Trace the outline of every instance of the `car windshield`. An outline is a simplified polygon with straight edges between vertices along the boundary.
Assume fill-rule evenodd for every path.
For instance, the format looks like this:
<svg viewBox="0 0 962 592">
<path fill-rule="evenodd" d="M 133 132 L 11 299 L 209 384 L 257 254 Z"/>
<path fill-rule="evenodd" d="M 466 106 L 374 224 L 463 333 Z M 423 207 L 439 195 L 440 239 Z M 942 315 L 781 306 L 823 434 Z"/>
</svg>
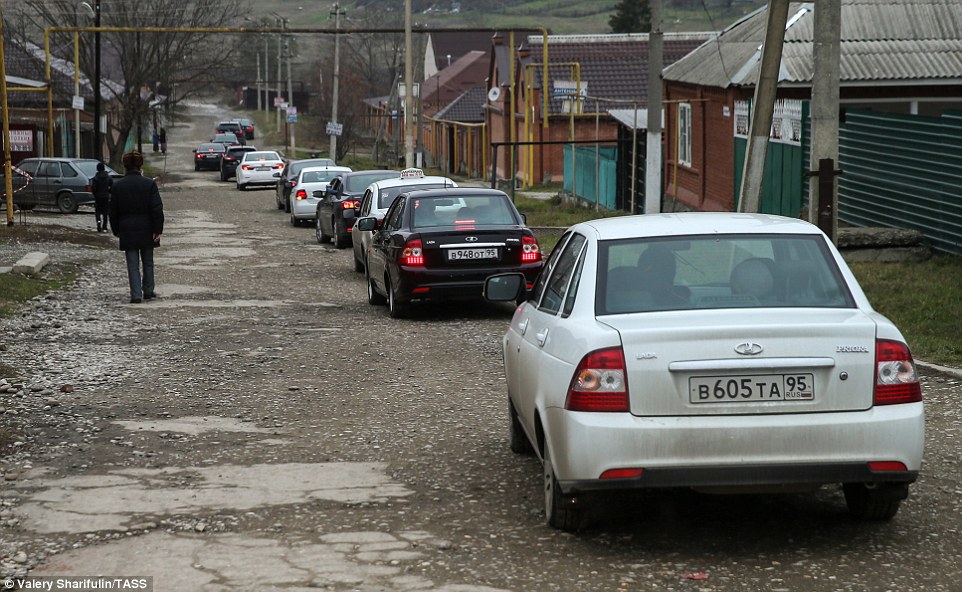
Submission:
<svg viewBox="0 0 962 592">
<path fill-rule="evenodd" d="M 390 207 L 398 195 L 405 192 L 416 189 L 427 189 L 442 188 L 446 185 L 439 183 L 434 183 L 428 184 L 423 183 L 419 184 L 402 185 L 381 189 L 378 194 L 377 209 L 386 209 Z"/>
<path fill-rule="evenodd" d="M 417 228 L 444 226 L 452 226 L 467 228 L 473 228 L 480 225 L 516 225 L 518 221 L 505 199 L 497 195 L 493 196 L 433 197 L 413 197 L 414 210 L 413 225 Z"/>
<path fill-rule="evenodd" d="M 288 175 L 293 178 L 297 176 L 304 168 L 312 167 L 331 166 L 335 165 L 334 161 L 330 159 L 309 159 L 311 160 L 298 161 L 292 162 L 288 167 Z"/>
<path fill-rule="evenodd" d="M 73 161 L 74 166 L 83 174 L 89 177 L 92 177 L 96 175 L 98 161 L 96 160 L 84 159 L 86 160 L 77 160 Z M 109 174 L 117 174 L 110 166 L 105 165 L 105 171 Z"/>
<path fill-rule="evenodd" d="M 301 174 L 301 183 L 311 183 L 326 182 L 333 178 L 338 173 L 335 171 L 306 171 Z"/>
<path fill-rule="evenodd" d="M 839 308 L 854 307 L 854 302 L 837 266 L 820 239 L 814 236 L 762 235 L 713 235 L 654 240 L 632 239 L 599 242 L 596 311 L 598 315 L 674 310 L 733 308 L 801 307 Z"/>
<path fill-rule="evenodd" d="M 280 159 L 279 155 L 275 152 L 271 151 L 264 151 L 260 152 L 249 152 L 245 154 L 243 158 L 245 161 L 258 160 L 270 160 L 275 161 Z"/>
<path fill-rule="evenodd" d="M 399 175 L 397 171 L 374 171 L 372 172 L 358 173 L 352 174 L 346 177 L 345 187 L 348 192 L 355 193 L 363 192 L 371 183 L 386 179 L 395 178 Z"/>
</svg>

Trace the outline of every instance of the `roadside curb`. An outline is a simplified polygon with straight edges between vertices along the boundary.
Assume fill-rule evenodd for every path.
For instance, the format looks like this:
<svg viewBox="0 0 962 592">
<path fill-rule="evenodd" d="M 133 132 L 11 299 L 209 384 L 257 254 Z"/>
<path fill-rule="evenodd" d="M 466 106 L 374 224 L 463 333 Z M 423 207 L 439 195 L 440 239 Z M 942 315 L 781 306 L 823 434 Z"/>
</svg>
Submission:
<svg viewBox="0 0 962 592">
<path fill-rule="evenodd" d="M 936 364 L 923 361 L 916 359 L 915 363 L 924 369 L 935 371 L 952 376 L 953 377 L 962 380 L 962 369 L 943 366 Z"/>
</svg>

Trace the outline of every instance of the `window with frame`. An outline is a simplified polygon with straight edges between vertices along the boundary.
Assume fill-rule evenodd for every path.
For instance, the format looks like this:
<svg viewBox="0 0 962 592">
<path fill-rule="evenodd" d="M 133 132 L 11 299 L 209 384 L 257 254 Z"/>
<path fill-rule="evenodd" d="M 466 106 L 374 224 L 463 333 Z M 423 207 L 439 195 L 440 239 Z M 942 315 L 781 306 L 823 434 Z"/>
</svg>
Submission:
<svg viewBox="0 0 962 592">
<path fill-rule="evenodd" d="M 559 259 L 564 246 L 571 235 L 570 233 L 562 236 L 549 256 L 542 269 L 533 287 L 531 296 L 529 300 L 537 307 L 545 290 L 549 276 L 556 265 Z"/>
<path fill-rule="evenodd" d="M 540 305 L 539 310 L 550 313 L 557 313 L 564 303 L 578 262 L 586 240 L 584 236 L 577 234 L 573 234 L 561 253 L 554 269 L 548 278 Z"/>
<path fill-rule="evenodd" d="M 392 208 L 387 214 L 387 223 L 384 225 L 387 230 L 398 230 L 401 225 L 401 219 L 406 199 L 402 197 L 403 198 L 398 198 Z"/>
<path fill-rule="evenodd" d="M 680 103 L 678 113 L 678 162 L 685 166 L 692 166 L 692 140 L 691 136 L 692 128 L 692 113 L 691 104 L 687 103 Z"/>
</svg>

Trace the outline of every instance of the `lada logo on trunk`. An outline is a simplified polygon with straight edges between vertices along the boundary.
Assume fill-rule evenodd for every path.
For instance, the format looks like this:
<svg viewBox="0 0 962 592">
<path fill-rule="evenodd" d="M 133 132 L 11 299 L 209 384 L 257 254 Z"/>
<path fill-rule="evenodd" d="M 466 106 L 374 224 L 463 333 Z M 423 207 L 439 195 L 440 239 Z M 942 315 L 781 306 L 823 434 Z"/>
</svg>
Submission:
<svg viewBox="0 0 962 592">
<path fill-rule="evenodd" d="M 478 237 L 472 236 L 465 237 L 465 239 L 468 242 L 476 242 L 479 240 Z"/>
<path fill-rule="evenodd" d="M 750 356 L 759 354 L 763 351 L 763 347 L 759 344 L 751 342 L 746 342 L 737 345 L 734 349 L 736 353 L 742 355 L 746 355 Z"/>
</svg>

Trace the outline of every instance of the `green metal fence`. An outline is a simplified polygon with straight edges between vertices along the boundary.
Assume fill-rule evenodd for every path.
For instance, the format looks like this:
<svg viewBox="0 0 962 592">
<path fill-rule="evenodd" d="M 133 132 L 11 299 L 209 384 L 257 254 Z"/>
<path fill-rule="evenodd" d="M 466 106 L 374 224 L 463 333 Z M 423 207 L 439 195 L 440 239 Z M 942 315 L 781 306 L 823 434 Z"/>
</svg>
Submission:
<svg viewBox="0 0 962 592">
<path fill-rule="evenodd" d="M 599 147 L 596 160 L 596 147 L 564 145 L 564 189 L 591 204 L 597 203 L 607 209 L 615 209 L 617 205 L 617 147 Z M 571 155 L 574 146 L 574 163 Z"/>
<path fill-rule="evenodd" d="M 844 172 L 839 178 L 839 220 L 856 226 L 883 226 L 919 229 L 933 248 L 950 253 L 962 253 L 962 112 L 949 112 L 938 118 L 887 113 L 865 110 L 847 110 L 844 123 L 840 127 L 840 165 Z"/>
</svg>

